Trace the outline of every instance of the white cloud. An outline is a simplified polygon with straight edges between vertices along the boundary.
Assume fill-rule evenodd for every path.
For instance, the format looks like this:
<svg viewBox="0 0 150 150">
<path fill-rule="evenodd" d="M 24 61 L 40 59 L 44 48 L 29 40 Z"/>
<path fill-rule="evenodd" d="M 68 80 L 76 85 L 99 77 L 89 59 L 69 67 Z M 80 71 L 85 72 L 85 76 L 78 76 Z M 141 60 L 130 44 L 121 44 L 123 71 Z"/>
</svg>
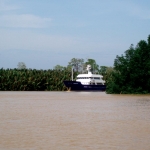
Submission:
<svg viewBox="0 0 150 150">
<path fill-rule="evenodd" d="M 15 5 L 12 5 L 6 4 L 6 1 L 2 0 L 0 2 L 0 11 L 10 11 L 14 10 L 19 9 L 19 6 Z"/>
<path fill-rule="evenodd" d="M 41 28 L 48 27 L 50 25 L 51 19 L 49 18 L 42 18 L 34 15 L 28 14 L 23 14 L 19 15 L 4 15 L 0 16 L 0 27 L 14 27 L 18 28 L 16 27 L 23 28 Z"/>
<path fill-rule="evenodd" d="M 70 48 L 76 44 L 76 43 L 73 38 L 66 36 L 59 36 L 55 35 L 55 36 L 40 34 L 25 30 L 26 31 L 22 30 L 15 32 L 17 31 L 7 30 L 2 30 L 1 28 L 0 33 L 0 50 L 6 50 L 17 49 L 22 50 L 20 49 L 28 50 L 32 50 L 49 51 L 53 51 L 70 50 Z"/>
<path fill-rule="evenodd" d="M 5 0 L 1 0 L 0 3 L 0 12 L 1 10 L 0 19 L 0 27 L 21 28 L 42 28 L 50 26 L 51 20 L 51 18 L 47 18 L 38 16 L 31 14 L 25 14 L 20 12 L 20 14 L 18 14 L 16 10 L 19 9 L 21 10 L 19 6 L 12 4 L 10 4 L 10 1 Z"/>
<path fill-rule="evenodd" d="M 107 38 L 107 42 L 106 40 L 102 38 L 98 40 L 92 39 L 87 37 L 87 38 L 76 37 L 64 35 L 49 35 L 37 33 L 31 31 L 25 30 L 20 30 L 16 32 L 15 30 L 11 30 L 1 29 L 0 32 L 0 49 L 1 51 L 14 50 L 32 50 L 36 52 L 37 51 L 46 52 L 48 51 L 52 53 L 60 52 L 76 54 L 77 53 L 84 54 L 84 57 L 91 56 L 91 54 L 96 53 L 102 54 L 102 55 L 106 54 L 110 54 L 111 55 L 116 53 L 112 50 L 118 51 L 115 49 L 121 49 L 121 47 L 127 47 L 125 42 L 120 41 L 114 38 L 114 40 L 111 39 L 111 40 Z M 119 42 L 117 43 L 117 45 L 115 41 Z"/>
</svg>

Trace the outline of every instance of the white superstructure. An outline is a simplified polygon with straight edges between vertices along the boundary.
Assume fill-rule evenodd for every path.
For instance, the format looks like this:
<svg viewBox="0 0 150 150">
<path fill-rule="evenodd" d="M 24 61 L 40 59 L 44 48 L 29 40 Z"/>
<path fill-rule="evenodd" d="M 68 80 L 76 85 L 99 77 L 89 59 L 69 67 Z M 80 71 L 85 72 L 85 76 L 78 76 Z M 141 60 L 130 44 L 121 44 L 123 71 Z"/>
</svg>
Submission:
<svg viewBox="0 0 150 150">
<path fill-rule="evenodd" d="M 81 82 L 82 85 L 104 85 L 105 83 L 104 79 L 103 81 L 103 76 L 101 75 L 96 74 L 92 74 L 91 70 L 91 66 L 89 65 L 87 65 L 87 68 L 88 74 L 79 74 L 77 77 L 76 81 Z"/>
</svg>

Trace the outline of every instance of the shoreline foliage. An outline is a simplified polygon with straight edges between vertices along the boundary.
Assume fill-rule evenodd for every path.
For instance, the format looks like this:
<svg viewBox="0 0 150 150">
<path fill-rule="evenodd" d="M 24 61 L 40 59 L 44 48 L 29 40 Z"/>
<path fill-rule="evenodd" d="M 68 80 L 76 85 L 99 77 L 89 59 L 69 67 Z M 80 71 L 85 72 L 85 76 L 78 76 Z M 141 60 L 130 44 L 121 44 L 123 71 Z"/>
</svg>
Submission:
<svg viewBox="0 0 150 150">
<path fill-rule="evenodd" d="M 112 72 L 111 71 L 111 75 L 106 82 L 107 87 L 106 92 L 110 94 L 145 94 L 150 93 L 150 34 L 147 41 L 142 40 L 138 43 L 136 47 L 135 48 L 132 44 L 129 49 L 125 51 L 125 54 L 121 56 L 116 56 L 116 58 L 114 61 L 114 68 Z"/>
<path fill-rule="evenodd" d="M 61 70 L 63 71 L 55 70 L 49 70 L 23 69 L 5 69 L 1 68 L 0 71 L 0 91 L 65 91 L 67 90 L 63 83 L 64 80 L 71 80 L 71 72 L 70 72 L 67 70 Z M 74 74 L 76 74 L 75 72 Z"/>
</svg>

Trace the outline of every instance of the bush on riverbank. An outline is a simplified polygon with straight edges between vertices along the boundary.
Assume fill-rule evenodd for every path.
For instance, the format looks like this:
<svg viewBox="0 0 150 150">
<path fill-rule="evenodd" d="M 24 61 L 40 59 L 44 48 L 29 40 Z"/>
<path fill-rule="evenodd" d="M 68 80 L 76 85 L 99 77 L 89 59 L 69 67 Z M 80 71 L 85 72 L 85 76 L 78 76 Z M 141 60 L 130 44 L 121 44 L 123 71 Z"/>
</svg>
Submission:
<svg viewBox="0 0 150 150">
<path fill-rule="evenodd" d="M 56 70 L 49 70 L 23 69 L 20 70 L 16 69 L 2 69 L 4 68 L 0 69 L 0 90 L 3 91 L 65 91 L 66 89 L 66 88 L 63 83 L 64 80 L 70 80 L 71 78 L 71 72 L 70 72 L 67 70 L 60 71 Z"/>
<path fill-rule="evenodd" d="M 110 76 L 106 82 L 107 86 L 107 93 L 122 93 L 127 94 L 134 93 L 138 94 L 143 93 L 143 94 L 150 93 L 150 34 L 147 41 L 142 40 L 138 43 L 136 47 L 133 47 L 133 45 L 127 50 L 125 51 L 125 55 L 119 56 L 117 56 L 114 62 L 114 70 L 112 71 Z"/>
</svg>

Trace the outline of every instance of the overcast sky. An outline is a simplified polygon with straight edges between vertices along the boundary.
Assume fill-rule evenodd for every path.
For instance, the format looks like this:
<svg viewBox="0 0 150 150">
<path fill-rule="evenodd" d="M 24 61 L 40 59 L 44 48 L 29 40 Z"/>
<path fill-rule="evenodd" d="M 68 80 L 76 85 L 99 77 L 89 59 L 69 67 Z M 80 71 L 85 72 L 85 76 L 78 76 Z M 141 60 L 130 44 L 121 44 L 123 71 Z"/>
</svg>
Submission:
<svg viewBox="0 0 150 150">
<path fill-rule="evenodd" d="M 140 40 L 147 40 L 147 38 L 150 33 L 150 0 L 0 0 L 0 68 L 17 68 L 18 62 L 24 62 L 28 68 L 37 69 L 51 69 L 58 64 L 66 67 L 68 63 L 72 58 L 82 58 L 85 60 L 89 58 L 95 59 L 100 66 L 112 66 L 117 55 L 123 54 L 130 46 L 132 44 L 136 45 Z"/>
</svg>

